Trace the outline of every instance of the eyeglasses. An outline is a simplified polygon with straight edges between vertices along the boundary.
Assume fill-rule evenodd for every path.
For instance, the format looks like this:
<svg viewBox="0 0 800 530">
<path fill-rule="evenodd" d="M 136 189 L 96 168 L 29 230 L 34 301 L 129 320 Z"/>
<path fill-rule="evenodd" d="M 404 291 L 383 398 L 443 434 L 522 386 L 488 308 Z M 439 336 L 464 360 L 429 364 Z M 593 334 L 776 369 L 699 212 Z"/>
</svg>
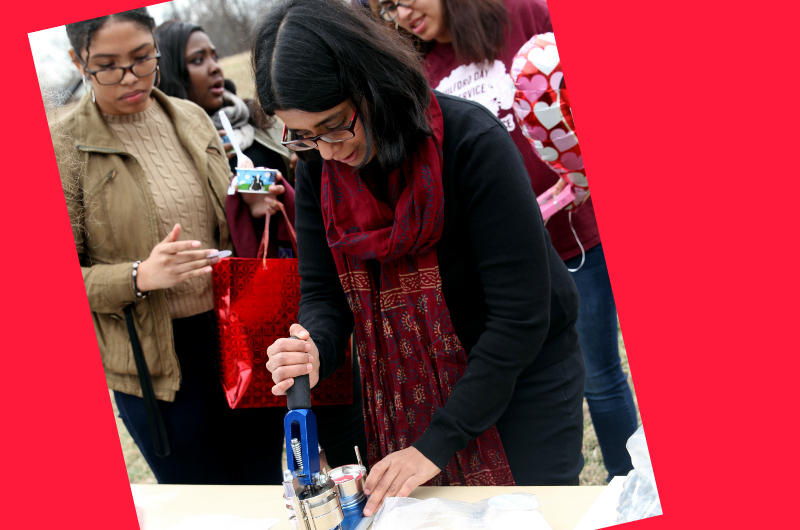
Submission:
<svg viewBox="0 0 800 530">
<path fill-rule="evenodd" d="M 84 67 L 87 73 L 94 76 L 97 81 L 100 85 L 112 85 L 120 83 L 124 78 L 126 70 L 130 70 L 132 74 L 138 78 L 146 77 L 152 74 L 156 71 L 161 55 L 157 48 L 156 54 L 137 61 L 128 66 L 118 66 L 94 70 L 90 70 L 85 62 Z"/>
<path fill-rule="evenodd" d="M 406 2 L 402 2 L 382 1 L 378 3 L 382 6 L 379 14 L 383 20 L 391 22 L 395 20 L 398 14 L 397 8 L 400 6 L 405 7 L 409 7 L 414 4 L 415 0 L 411 0 Z"/>
<path fill-rule="evenodd" d="M 309 138 L 302 138 L 294 140 L 289 140 L 289 131 L 285 124 L 284 126 L 281 144 L 294 151 L 303 151 L 313 149 L 318 147 L 317 141 L 321 140 L 327 143 L 338 143 L 351 139 L 355 136 L 354 129 L 357 119 L 357 109 L 354 111 L 348 126 L 336 129 L 320 135 Z"/>
</svg>

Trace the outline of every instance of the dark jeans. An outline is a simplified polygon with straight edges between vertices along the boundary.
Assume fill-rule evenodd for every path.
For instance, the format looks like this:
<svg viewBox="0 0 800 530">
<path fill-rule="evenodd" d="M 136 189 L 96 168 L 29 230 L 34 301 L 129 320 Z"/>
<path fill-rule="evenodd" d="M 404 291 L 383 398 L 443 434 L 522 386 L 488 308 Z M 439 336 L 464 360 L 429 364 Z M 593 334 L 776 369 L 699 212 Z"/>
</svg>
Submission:
<svg viewBox="0 0 800 530">
<path fill-rule="evenodd" d="M 578 485 L 580 472 L 585 464 L 582 453 L 583 425 L 584 361 L 578 348 L 573 354 L 559 363 L 534 371 L 529 369 L 523 372 L 517 380 L 512 400 L 496 425 L 516 484 L 520 486 L 533 486 Z"/>
<path fill-rule="evenodd" d="M 621 367 L 618 345 L 617 314 L 603 251 L 602 245 L 597 245 L 586 252 L 586 260 L 582 268 L 572 275 L 579 292 L 580 300 L 579 318 L 576 325 L 586 364 L 586 376 L 585 393 L 591 416 L 608 474 L 608 481 L 614 476 L 626 475 L 632 468 L 630 456 L 626 448 L 626 442 L 638 427 L 636 410 L 626 376 Z M 581 257 L 577 256 L 566 261 L 568 268 L 576 268 L 580 263 Z"/>
<path fill-rule="evenodd" d="M 154 452 L 142 398 L 119 392 L 114 393 L 121 419 L 139 448 L 159 483 L 244 485 L 279 484 L 282 480 L 283 417 L 286 413 L 286 408 L 268 408 L 231 410 L 228 405 L 219 378 L 213 316 L 211 312 L 173 321 L 174 342 L 181 368 L 182 380 L 174 402 L 158 401 L 167 431 L 171 452 L 167 458 L 159 458 Z M 355 462 L 354 445 L 360 445 L 362 454 L 367 454 L 359 385 L 352 405 L 314 408 L 318 419 L 320 443 L 326 448 L 326 456 L 331 467 Z M 329 452 L 325 444 L 329 439 L 335 440 Z"/>
</svg>

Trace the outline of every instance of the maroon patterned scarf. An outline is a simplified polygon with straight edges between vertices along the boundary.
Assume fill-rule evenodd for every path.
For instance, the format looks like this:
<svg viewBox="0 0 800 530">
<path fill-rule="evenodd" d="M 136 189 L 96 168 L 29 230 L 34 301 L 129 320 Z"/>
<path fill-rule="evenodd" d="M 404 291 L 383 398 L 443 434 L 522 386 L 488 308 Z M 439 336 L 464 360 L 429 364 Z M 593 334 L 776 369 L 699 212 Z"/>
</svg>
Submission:
<svg viewBox="0 0 800 530">
<path fill-rule="evenodd" d="M 443 295 L 435 245 L 441 237 L 444 213 L 444 201 L 441 177 L 443 163 L 442 159 L 443 119 L 438 103 L 432 94 L 427 118 L 435 136 L 425 140 L 409 158 L 404 167 L 389 173 L 385 202 L 376 199 L 377 187 L 366 171 L 358 172 L 349 166 L 332 161 L 324 161 L 322 174 L 321 203 L 327 237 L 346 296 L 355 317 L 355 333 L 361 373 L 369 463 L 373 465 L 391 453 L 408 447 L 426 431 L 436 409 L 443 406 L 466 369 L 467 355 L 454 330 Z M 515 485 L 497 430 L 494 426 L 452 457 L 443 471 L 429 484 L 442 485 Z M 378 260 L 381 274 L 377 278 L 368 260 Z"/>
</svg>

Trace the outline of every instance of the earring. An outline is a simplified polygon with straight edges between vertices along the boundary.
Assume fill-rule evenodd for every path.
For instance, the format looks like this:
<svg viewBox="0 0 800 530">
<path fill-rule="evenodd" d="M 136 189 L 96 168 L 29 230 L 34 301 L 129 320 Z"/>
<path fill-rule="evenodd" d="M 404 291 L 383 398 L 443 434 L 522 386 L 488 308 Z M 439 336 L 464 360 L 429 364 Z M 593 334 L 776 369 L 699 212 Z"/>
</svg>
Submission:
<svg viewBox="0 0 800 530">
<path fill-rule="evenodd" d="M 96 101 L 95 93 L 91 84 L 89 80 L 88 76 L 84 76 L 83 79 L 84 90 L 91 93 L 92 102 L 95 103 Z"/>
<path fill-rule="evenodd" d="M 399 30 L 399 24 L 396 20 L 395 22 L 395 26 L 396 30 Z"/>
<path fill-rule="evenodd" d="M 156 80 L 154 84 L 154 88 L 157 88 L 160 84 L 161 79 L 160 72 L 160 65 L 157 65 L 156 72 Z"/>
</svg>

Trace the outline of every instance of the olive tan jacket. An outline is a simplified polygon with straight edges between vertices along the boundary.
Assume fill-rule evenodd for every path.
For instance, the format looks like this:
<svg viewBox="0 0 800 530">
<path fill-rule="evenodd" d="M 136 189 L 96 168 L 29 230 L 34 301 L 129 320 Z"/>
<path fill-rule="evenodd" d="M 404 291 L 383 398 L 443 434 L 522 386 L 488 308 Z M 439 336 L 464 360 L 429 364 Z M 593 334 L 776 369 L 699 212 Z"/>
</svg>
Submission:
<svg viewBox="0 0 800 530">
<path fill-rule="evenodd" d="M 141 389 L 122 309 L 136 301 L 131 271 L 133 262 L 147 259 L 152 249 L 159 243 L 157 215 L 152 195 L 142 168 L 134 157 L 126 152 L 109 130 L 98 108 L 87 95 L 80 101 L 76 108 L 59 122 L 50 125 L 64 193 L 108 387 L 114 390 L 141 396 Z M 155 88 L 152 93 L 173 121 L 179 138 L 193 160 L 214 206 L 219 228 L 219 249 L 232 249 L 224 208 L 231 173 L 220 137 L 206 113 L 192 102 L 169 97 Z M 154 291 L 149 297 L 136 303 L 134 313 L 138 333 L 157 399 L 173 401 L 181 382 L 181 373 L 173 342 L 171 318 L 163 291 Z"/>
</svg>

